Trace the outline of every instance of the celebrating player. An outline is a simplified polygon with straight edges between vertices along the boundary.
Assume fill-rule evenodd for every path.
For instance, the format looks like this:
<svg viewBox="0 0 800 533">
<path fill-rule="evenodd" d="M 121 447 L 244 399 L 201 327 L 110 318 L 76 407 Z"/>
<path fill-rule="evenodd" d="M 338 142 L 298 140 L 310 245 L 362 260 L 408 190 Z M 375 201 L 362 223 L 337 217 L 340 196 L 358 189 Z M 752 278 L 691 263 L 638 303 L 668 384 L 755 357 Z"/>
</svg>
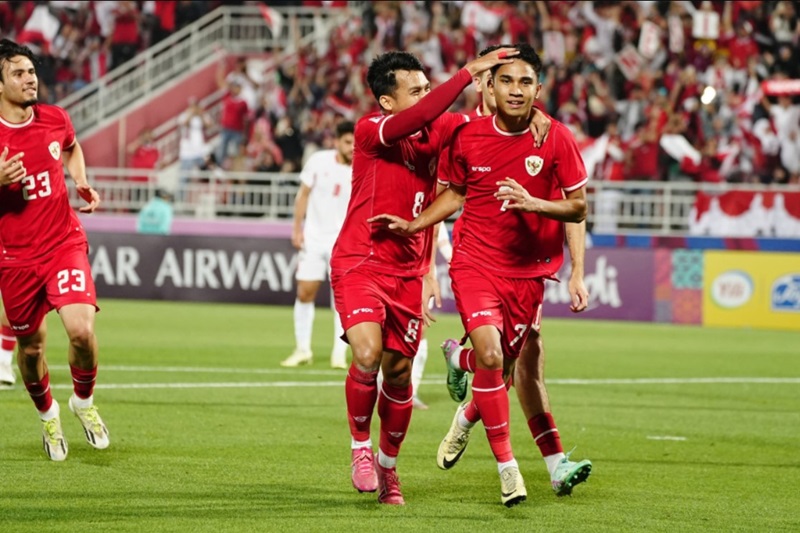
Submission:
<svg viewBox="0 0 800 533">
<path fill-rule="evenodd" d="M 57 310 L 69 338 L 68 356 L 73 382 L 73 393 L 69 399 L 69 408 L 80 420 L 88 443 L 99 450 L 109 445 L 108 432 L 93 402 L 93 391 L 97 370 L 98 349 L 94 329 L 96 295 L 88 259 L 87 237 L 69 202 L 63 168 L 65 164 L 80 196 L 89 204 L 79 209 L 89 214 L 99 206 L 99 194 L 87 183 L 84 157 L 67 113 L 59 107 L 37 103 L 38 82 L 32 51 L 4 38 L 0 43 L 0 215 L 0 244 L 2 251 L 0 262 L 0 287 L 10 325 L 19 342 L 18 362 L 22 380 L 38 411 L 42 424 L 44 450 L 51 460 L 63 461 L 69 450 L 61 428 L 59 403 L 52 398 L 45 352 L 46 329 L 45 316 L 52 308 Z"/>
<path fill-rule="evenodd" d="M 575 141 L 562 124 L 555 122 L 547 141 L 538 149 L 525 134 L 533 103 L 539 91 L 538 77 L 542 61 L 529 45 L 515 45 L 519 53 L 512 63 L 493 67 L 490 91 L 496 99 L 497 113 L 494 117 L 469 123 L 458 129 L 452 143 L 450 165 L 451 186 L 410 223 L 397 215 L 389 213 L 373 217 L 372 222 L 385 224 L 388 229 L 400 235 L 412 235 L 446 218 L 463 206 L 464 210 L 454 230 L 454 254 L 450 269 L 457 306 L 475 353 L 473 397 L 457 414 L 473 424 L 481 418 L 497 463 L 501 481 L 501 501 L 509 507 L 526 499 L 527 492 L 510 444 L 508 399 L 504 377 L 510 375 L 532 325 L 538 325 L 545 278 L 554 276 L 562 262 L 563 222 L 579 222 L 585 218 L 586 208 L 585 194 L 586 174 Z M 561 189 L 564 195 L 561 199 L 551 200 L 555 188 Z"/>
<path fill-rule="evenodd" d="M 571 494 L 573 486 L 586 480 L 591 470 L 590 461 L 571 462 L 564 452 L 557 427 L 550 409 L 549 399 L 544 381 L 544 351 L 540 328 L 538 323 L 532 327 L 515 366 L 513 383 L 532 436 L 542 455 L 550 476 L 553 489 L 558 496 Z M 588 295 L 584 281 L 585 236 L 586 226 L 585 220 L 578 223 L 565 223 L 565 230 L 571 263 L 571 271 L 568 283 L 568 288 L 572 301 L 570 306 L 571 312 L 578 313 L 587 309 Z M 447 382 L 449 393 L 454 400 L 462 402 L 467 396 L 467 372 L 475 368 L 473 348 L 463 349 L 456 339 L 448 339 L 442 346 L 448 367 Z M 468 443 L 471 429 L 477 420 L 472 421 L 456 416 L 450 429 L 440 446 L 437 458 L 438 467 L 445 469 L 452 468 L 462 455 Z M 487 70 L 474 78 L 476 90 L 481 96 L 481 104 L 469 115 L 472 120 L 494 115 L 498 109 L 491 89 L 492 73 Z M 478 56 L 482 56 L 499 48 L 497 44 L 482 50 Z M 559 188 L 554 196 L 559 199 L 562 194 Z M 541 317 L 541 310 L 537 310 L 537 316 Z M 456 413 L 464 412 L 461 406 Z"/>
<path fill-rule="evenodd" d="M 434 195 L 437 157 L 457 126 L 466 119 L 463 115 L 443 114 L 476 74 L 497 64 L 509 63 L 516 50 L 501 49 L 469 63 L 449 80 L 432 91 L 419 59 L 405 52 L 388 52 L 376 58 L 369 67 L 367 81 L 383 112 L 365 116 L 356 125 L 353 164 L 353 190 L 345 222 L 333 251 L 331 276 L 335 300 L 353 356 L 345 385 L 347 408 L 352 440 L 352 483 L 360 492 L 379 490 L 378 502 L 390 504 L 404 504 L 396 469 L 397 456 L 410 422 L 412 405 L 411 360 L 417 350 L 422 322 L 430 320 L 430 311 L 421 304 L 439 290 L 429 271 L 432 234 L 428 231 L 407 239 L 368 225 L 367 219 L 375 213 L 385 212 L 410 217 L 418 215 L 430 202 Z M 381 422 L 379 452 L 374 459 L 370 432 L 371 420 L 376 401 Z M 377 374 L 380 366 L 384 379 L 378 400 Z"/>
</svg>

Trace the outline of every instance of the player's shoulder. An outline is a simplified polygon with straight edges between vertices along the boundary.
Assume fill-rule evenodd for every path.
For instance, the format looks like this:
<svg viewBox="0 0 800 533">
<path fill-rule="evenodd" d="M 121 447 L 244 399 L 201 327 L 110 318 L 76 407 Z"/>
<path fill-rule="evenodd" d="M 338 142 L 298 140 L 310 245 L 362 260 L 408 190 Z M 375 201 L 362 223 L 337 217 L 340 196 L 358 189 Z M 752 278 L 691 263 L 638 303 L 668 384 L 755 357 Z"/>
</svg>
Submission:
<svg viewBox="0 0 800 533">
<path fill-rule="evenodd" d="M 359 128 L 370 127 L 375 127 L 383 120 L 389 116 L 379 112 L 375 112 L 362 116 L 357 122 L 355 128 L 357 131 Z"/>
<path fill-rule="evenodd" d="M 68 116 L 67 111 L 61 107 L 53 104 L 41 103 L 34 104 L 34 112 L 38 117 L 45 118 L 52 118 L 58 120 L 66 120 Z"/>
<path fill-rule="evenodd" d="M 336 154 L 336 150 L 332 149 L 322 149 L 317 151 L 310 155 L 306 163 L 307 164 L 329 164 L 331 160 L 335 160 Z"/>
<path fill-rule="evenodd" d="M 477 117 L 479 118 L 469 120 L 458 126 L 455 133 L 464 136 L 474 136 L 479 137 L 484 135 L 492 130 L 491 120 L 487 117 Z"/>
<path fill-rule="evenodd" d="M 574 135 L 571 129 L 564 123 L 553 118 L 551 118 L 552 122 L 550 131 L 549 135 L 558 140 L 569 139 L 574 140 Z"/>
</svg>

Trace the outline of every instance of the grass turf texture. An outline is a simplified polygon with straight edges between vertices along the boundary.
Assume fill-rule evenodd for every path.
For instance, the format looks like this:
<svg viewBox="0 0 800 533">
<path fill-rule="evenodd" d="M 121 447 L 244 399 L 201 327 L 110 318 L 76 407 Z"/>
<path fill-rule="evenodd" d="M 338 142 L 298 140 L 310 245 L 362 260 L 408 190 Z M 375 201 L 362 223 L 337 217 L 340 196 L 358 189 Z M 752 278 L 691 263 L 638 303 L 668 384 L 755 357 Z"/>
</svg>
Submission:
<svg viewBox="0 0 800 533">
<path fill-rule="evenodd" d="M 400 457 L 399 470 L 407 505 L 401 508 L 377 505 L 374 494 L 356 494 L 349 481 L 349 441 L 342 384 L 345 373 L 328 369 L 331 314 L 318 309 L 314 335 L 315 364 L 310 367 L 282 370 L 277 364 L 293 350 L 292 308 L 155 302 L 104 301 L 96 323 L 101 351 L 100 385 L 151 384 L 149 388 L 99 388 L 95 397 L 110 431 L 112 447 L 101 452 L 90 448 L 66 405 L 71 387 L 66 362 L 66 340 L 56 314 L 49 315 L 51 380 L 71 449 L 66 463 L 52 464 L 41 450 L 40 427 L 32 405 L 20 383 L 13 391 L 0 391 L 0 531 L 378 531 L 502 531 L 795 531 L 799 529 L 800 459 L 800 383 L 567 384 L 563 379 L 771 377 L 800 377 L 800 334 L 792 333 L 568 320 L 545 320 L 544 330 L 550 398 L 566 450 L 577 444 L 574 459 L 591 458 L 595 468 L 588 482 L 577 487 L 571 499 L 554 497 L 545 468 L 512 395 L 512 440 L 528 489 L 528 501 L 510 510 L 499 503 L 499 480 L 482 427 L 477 427 L 467 452 L 454 470 L 443 472 L 435 467 L 436 448 L 449 426 L 455 408 L 446 391 L 439 342 L 461 331 L 457 316 L 441 316 L 429 333 L 430 354 L 421 395 L 431 410 L 415 413 Z M 187 388 L 152 388 L 152 384 L 185 383 Z M 685 437 L 686 441 L 650 440 L 652 436 Z M 378 417 L 373 418 L 373 442 L 378 441 Z M 195 371 L 204 368 L 226 368 L 231 372 Z M 208 387 L 204 383 L 240 385 Z"/>
</svg>

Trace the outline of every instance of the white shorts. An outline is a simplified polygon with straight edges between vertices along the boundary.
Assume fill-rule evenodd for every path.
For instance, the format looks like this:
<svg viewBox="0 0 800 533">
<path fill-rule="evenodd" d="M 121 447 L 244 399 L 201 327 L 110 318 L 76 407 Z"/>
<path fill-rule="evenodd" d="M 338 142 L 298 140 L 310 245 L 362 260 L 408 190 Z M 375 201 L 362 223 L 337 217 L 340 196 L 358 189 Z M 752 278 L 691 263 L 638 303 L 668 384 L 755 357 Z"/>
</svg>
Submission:
<svg viewBox="0 0 800 533">
<path fill-rule="evenodd" d="M 297 281 L 324 281 L 330 272 L 329 264 L 332 250 L 318 247 L 304 249 L 299 252 L 297 271 L 295 276 Z"/>
</svg>

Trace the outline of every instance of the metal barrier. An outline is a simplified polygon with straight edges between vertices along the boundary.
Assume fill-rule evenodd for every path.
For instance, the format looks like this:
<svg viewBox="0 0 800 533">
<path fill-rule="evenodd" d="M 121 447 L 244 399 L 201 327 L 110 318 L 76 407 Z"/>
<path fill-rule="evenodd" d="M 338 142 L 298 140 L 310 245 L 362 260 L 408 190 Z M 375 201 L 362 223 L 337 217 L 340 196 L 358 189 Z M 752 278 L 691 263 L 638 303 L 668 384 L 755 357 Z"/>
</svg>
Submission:
<svg viewBox="0 0 800 533">
<path fill-rule="evenodd" d="M 134 104 L 149 96 L 154 90 L 213 60 L 221 48 L 233 54 L 258 53 L 270 48 L 288 53 L 317 39 L 326 37 L 330 28 L 349 18 L 352 7 L 342 10 L 310 8 L 276 8 L 283 18 L 279 35 L 273 35 L 271 26 L 267 24 L 257 6 L 224 6 L 213 11 L 116 68 L 100 79 L 86 86 L 57 103 L 67 109 L 79 136 L 103 124 Z M 362 3 L 356 3 L 356 9 L 360 9 Z"/>
<path fill-rule="evenodd" d="M 736 227 L 709 231 L 698 226 L 698 198 L 724 198 L 732 192 L 741 193 L 755 193 L 756 200 L 762 196 L 779 195 L 800 203 L 800 189 L 796 186 L 781 186 L 714 184 L 686 182 L 593 182 L 588 189 L 589 213 L 588 221 L 596 233 L 613 234 L 673 236 L 695 234 L 725 235 L 731 232 L 730 236 L 793 236 L 792 232 L 781 231 L 774 226 L 793 224 L 795 219 L 775 218 L 770 227 L 757 218 Z M 299 174 L 292 173 L 232 172 L 215 170 L 211 171 L 193 171 L 177 179 L 178 187 L 168 187 L 173 194 L 175 210 L 179 214 L 208 219 L 220 216 L 278 219 L 292 217 L 294 200 L 299 186 Z M 136 213 L 154 194 L 156 189 L 169 181 L 165 175 L 174 174 L 177 170 L 149 171 L 137 169 L 89 168 L 87 172 L 90 182 L 101 195 L 103 212 Z M 84 203 L 70 186 L 72 206 L 78 207 Z M 754 217 L 766 217 L 755 212 Z M 755 231 L 748 226 L 759 226 Z M 795 224 L 800 227 L 800 217 Z"/>
</svg>

